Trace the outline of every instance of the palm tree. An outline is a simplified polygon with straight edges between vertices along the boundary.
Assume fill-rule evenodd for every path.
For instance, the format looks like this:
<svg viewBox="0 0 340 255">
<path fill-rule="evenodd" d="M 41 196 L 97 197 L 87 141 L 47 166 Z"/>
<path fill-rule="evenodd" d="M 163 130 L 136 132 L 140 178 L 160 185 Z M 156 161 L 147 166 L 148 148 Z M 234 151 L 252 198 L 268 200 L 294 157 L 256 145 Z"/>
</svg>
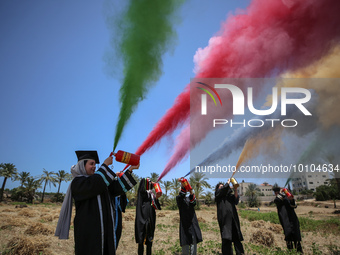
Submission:
<svg viewBox="0 0 340 255">
<path fill-rule="evenodd" d="M 57 174 L 56 172 L 56 177 L 58 184 L 57 198 L 57 202 L 59 198 L 60 187 L 62 182 L 63 181 L 67 182 L 72 180 L 72 175 L 68 173 L 67 173 L 63 170 L 59 170 Z"/>
<path fill-rule="evenodd" d="M 49 172 L 44 169 L 43 171 L 44 173 L 39 179 L 41 183 L 45 182 L 42 195 L 41 203 L 43 203 L 44 195 L 47 184 L 49 184 L 49 185 L 51 189 L 51 183 L 55 188 L 56 184 L 54 183 L 58 182 L 57 177 L 54 176 L 57 175 L 53 172 Z"/>
<path fill-rule="evenodd" d="M 178 183 L 178 179 L 174 178 L 171 181 L 171 185 L 170 187 L 172 191 L 171 191 L 170 195 L 174 197 L 176 197 L 178 195 L 180 186 L 181 185 L 179 181 Z"/>
<path fill-rule="evenodd" d="M 194 172 L 191 176 L 189 180 L 190 183 L 195 192 L 197 202 L 197 206 L 199 206 L 199 201 L 200 195 L 203 191 L 204 188 L 211 188 L 210 184 L 206 181 L 209 179 L 205 177 L 204 173 L 196 172 Z"/>
<path fill-rule="evenodd" d="M 154 172 L 152 172 L 151 175 L 150 180 L 153 182 L 157 182 L 158 178 L 159 178 L 159 174 L 158 174 Z M 162 181 L 158 182 L 161 183 L 161 182 Z"/>
<path fill-rule="evenodd" d="M 209 205 L 208 206 L 209 208 L 212 202 L 213 204 L 214 199 L 213 198 L 213 193 L 210 191 L 205 192 L 203 193 L 203 197 L 205 201 L 205 204 Z"/>
<path fill-rule="evenodd" d="M 164 181 L 163 183 L 165 194 L 166 200 L 168 197 L 168 192 L 170 188 L 172 183 L 170 182 L 172 181 Z"/>
<path fill-rule="evenodd" d="M 164 201 L 167 201 L 168 199 L 168 192 L 171 186 L 171 181 L 164 181 L 163 183 L 165 194 L 165 195 L 161 197 L 163 197 L 162 202 L 162 206 L 164 205 Z"/>
<path fill-rule="evenodd" d="M 23 194 L 23 186 L 27 179 L 30 175 L 30 173 L 28 172 L 22 172 L 17 176 L 16 177 L 15 181 L 20 181 L 20 187 L 18 188 L 17 197 L 18 200 L 21 201 Z M 13 194 L 12 195 L 13 197 Z"/>
<path fill-rule="evenodd" d="M 20 181 L 20 187 L 23 187 L 23 185 L 27 179 L 30 175 L 30 173 L 28 172 L 22 172 L 18 175 L 20 176 L 17 176 L 16 180 Z"/>
<path fill-rule="evenodd" d="M 33 200 L 35 195 L 35 191 L 39 188 L 41 188 L 41 183 L 40 179 L 36 179 L 33 177 L 28 177 L 26 180 L 26 181 L 23 186 L 23 190 L 25 195 L 27 198 L 29 203 L 33 203 Z"/>
<path fill-rule="evenodd" d="M 0 202 L 2 201 L 4 189 L 5 189 L 6 182 L 9 177 L 12 181 L 15 180 L 15 179 L 17 175 L 17 169 L 16 169 L 14 164 L 10 163 L 1 163 L 0 166 L 0 176 L 3 177 L 4 177 L 4 179 L 0 193 Z"/>
<path fill-rule="evenodd" d="M 256 207 L 260 204 L 259 203 L 257 198 L 259 193 L 260 193 L 260 189 L 256 187 L 258 186 L 252 182 L 246 189 L 245 196 L 249 197 L 248 198 L 248 203 L 249 207 Z"/>
</svg>

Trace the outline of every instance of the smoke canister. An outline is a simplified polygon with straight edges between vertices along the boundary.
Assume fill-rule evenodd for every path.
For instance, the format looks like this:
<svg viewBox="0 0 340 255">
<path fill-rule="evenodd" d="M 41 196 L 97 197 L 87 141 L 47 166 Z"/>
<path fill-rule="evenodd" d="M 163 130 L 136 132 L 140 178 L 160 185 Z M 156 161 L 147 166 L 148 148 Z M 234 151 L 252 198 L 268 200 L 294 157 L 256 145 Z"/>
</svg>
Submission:
<svg viewBox="0 0 340 255">
<path fill-rule="evenodd" d="M 159 183 L 154 183 L 154 187 L 156 194 L 156 196 L 157 194 L 159 198 L 162 194 L 162 191 L 160 187 Z"/>
<path fill-rule="evenodd" d="M 116 154 L 112 154 L 115 156 L 116 161 L 128 164 L 129 165 L 134 165 L 134 166 L 139 164 L 140 160 L 140 156 L 135 154 L 134 154 L 119 150 Z"/>
<path fill-rule="evenodd" d="M 182 183 L 184 188 L 185 188 L 186 191 L 188 191 L 192 190 L 192 188 L 188 181 L 183 177 L 180 179 Z"/>
<path fill-rule="evenodd" d="M 233 185 L 233 188 L 237 188 L 236 189 L 240 186 L 239 185 L 235 178 L 231 178 L 230 180 Z"/>
<path fill-rule="evenodd" d="M 281 190 L 285 193 L 285 195 L 288 197 L 295 197 L 287 190 L 289 189 L 285 188 Z"/>
</svg>

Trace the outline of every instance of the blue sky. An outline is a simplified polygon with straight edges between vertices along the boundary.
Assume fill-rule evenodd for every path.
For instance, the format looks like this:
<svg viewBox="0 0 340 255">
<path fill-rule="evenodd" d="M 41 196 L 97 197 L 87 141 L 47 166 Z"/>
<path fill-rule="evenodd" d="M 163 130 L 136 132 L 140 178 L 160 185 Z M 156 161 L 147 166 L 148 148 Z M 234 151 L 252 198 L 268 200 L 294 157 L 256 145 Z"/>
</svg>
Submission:
<svg viewBox="0 0 340 255">
<path fill-rule="evenodd" d="M 54 1 L 48 0 L 26 1 L 0 1 L 0 57 L 0 82 L 1 86 L 0 101 L 0 163 L 14 163 L 19 172 L 30 172 L 32 176 L 40 176 L 45 168 L 48 171 L 68 170 L 77 160 L 74 150 L 97 150 L 102 163 L 112 150 L 116 124 L 119 111 L 119 92 L 121 77 L 110 77 L 105 70 L 104 56 L 110 48 L 110 33 L 105 22 L 104 1 Z M 134 152 L 147 136 L 157 122 L 172 105 L 177 96 L 194 76 L 193 56 L 198 48 L 204 48 L 212 36 L 219 31 L 221 24 L 230 13 L 234 13 L 239 8 L 244 9 L 251 0 L 227 1 L 217 0 L 211 1 L 192 0 L 184 2 L 179 14 L 181 21 L 174 26 L 177 33 L 176 46 L 163 56 L 163 73 L 160 79 L 150 90 L 145 100 L 141 102 L 129 121 L 116 149 Z M 141 176 L 147 176 L 152 172 L 161 173 L 172 153 L 176 132 L 174 136 L 166 138 L 142 156 L 140 169 L 135 173 Z M 169 180 L 185 175 L 190 169 L 188 158 L 162 179 Z M 9 181 L 5 187 L 12 189 L 20 184 Z M 114 162 L 114 169 L 118 171 L 124 167 L 122 163 Z M 68 184 L 63 183 L 62 192 L 66 191 Z M 209 182 L 213 185 L 219 181 L 212 178 Z M 122 66 L 117 60 L 117 71 Z M 53 188 L 46 191 L 55 192 L 57 188 Z M 119 7 L 119 2 L 115 0 L 115 5 Z"/>
</svg>

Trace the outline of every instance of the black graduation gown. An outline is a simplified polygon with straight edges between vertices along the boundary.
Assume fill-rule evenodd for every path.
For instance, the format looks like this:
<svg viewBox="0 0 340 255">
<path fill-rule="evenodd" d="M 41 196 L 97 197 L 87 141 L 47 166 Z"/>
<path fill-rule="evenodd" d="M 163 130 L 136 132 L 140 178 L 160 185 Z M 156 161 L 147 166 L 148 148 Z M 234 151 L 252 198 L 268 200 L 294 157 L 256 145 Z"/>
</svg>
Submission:
<svg viewBox="0 0 340 255">
<path fill-rule="evenodd" d="M 161 206 L 157 198 L 153 200 L 151 196 L 147 191 L 149 188 L 150 182 L 144 177 L 140 182 L 138 191 L 138 195 L 136 208 L 135 229 L 135 239 L 137 244 L 143 244 L 146 237 L 146 243 L 150 243 L 153 241 L 156 221 L 156 213 L 153 204 L 157 209 L 161 210 Z"/>
<path fill-rule="evenodd" d="M 300 230 L 299 221 L 294 209 L 297 207 L 297 206 L 294 199 L 290 201 L 287 197 L 282 194 L 278 195 L 283 199 L 278 198 L 277 196 L 274 201 L 277 207 L 277 208 L 279 219 L 284 231 L 286 241 L 301 241 L 301 237 Z"/>
<path fill-rule="evenodd" d="M 128 171 L 118 180 L 115 179 L 116 175 L 104 164 L 92 175 L 87 177 L 83 176 L 74 178 L 71 184 L 72 197 L 75 199 L 76 215 L 74 219 L 74 227 L 75 253 L 83 255 L 89 254 L 90 255 L 115 254 L 114 225 L 114 196 L 122 194 L 132 188 L 136 183 L 136 182 Z"/>
<path fill-rule="evenodd" d="M 122 212 L 126 213 L 125 212 L 125 211 L 127 204 L 127 198 L 125 193 L 115 198 L 115 201 L 118 197 L 118 203 L 119 204 L 115 203 L 115 223 L 116 241 L 116 250 L 118 247 L 121 236 L 122 230 Z"/>
<path fill-rule="evenodd" d="M 239 196 L 236 198 L 228 184 L 225 184 L 222 188 L 218 189 L 215 193 L 215 199 L 217 206 L 217 216 L 220 229 L 221 237 L 222 239 L 226 239 L 232 241 L 238 240 L 243 242 L 243 236 L 241 232 L 239 219 L 235 204 L 236 206 L 239 201 Z M 237 236 L 233 236 L 233 232 L 238 234 Z M 234 227 L 234 232 L 233 230 Z"/>
<path fill-rule="evenodd" d="M 194 194 L 187 197 L 185 196 L 185 192 L 181 191 L 176 198 L 177 204 L 179 209 L 180 219 L 180 229 L 179 227 L 180 244 L 181 246 L 193 244 L 192 236 L 196 236 L 196 243 L 202 242 L 202 236 L 201 232 L 194 208 L 196 204 L 196 199 Z"/>
</svg>

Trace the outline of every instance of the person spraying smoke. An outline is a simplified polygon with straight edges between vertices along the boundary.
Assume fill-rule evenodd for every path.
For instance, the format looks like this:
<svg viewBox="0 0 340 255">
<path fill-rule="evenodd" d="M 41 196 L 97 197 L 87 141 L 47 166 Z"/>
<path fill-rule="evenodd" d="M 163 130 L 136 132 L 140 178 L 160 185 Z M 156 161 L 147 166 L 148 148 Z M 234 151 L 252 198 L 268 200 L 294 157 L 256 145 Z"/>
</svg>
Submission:
<svg viewBox="0 0 340 255">
<path fill-rule="evenodd" d="M 297 216 L 295 212 L 295 209 L 297 206 L 295 202 L 294 196 L 289 193 L 285 194 L 278 186 L 274 186 L 273 189 L 276 197 L 274 201 L 277 207 L 279 219 L 284 231 L 285 239 L 288 249 L 291 250 L 295 248 L 297 252 L 303 253 L 301 243 L 301 238 L 299 221 Z"/>
</svg>

